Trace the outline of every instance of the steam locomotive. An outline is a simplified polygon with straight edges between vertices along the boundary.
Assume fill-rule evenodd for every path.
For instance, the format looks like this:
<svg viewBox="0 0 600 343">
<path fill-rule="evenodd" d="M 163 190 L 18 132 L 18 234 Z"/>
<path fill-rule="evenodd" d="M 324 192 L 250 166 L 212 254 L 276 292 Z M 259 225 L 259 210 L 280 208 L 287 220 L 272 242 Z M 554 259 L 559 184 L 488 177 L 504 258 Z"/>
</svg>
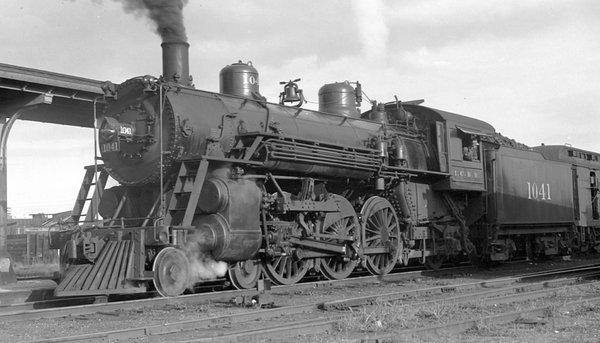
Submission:
<svg viewBox="0 0 600 343">
<path fill-rule="evenodd" d="M 89 166 L 73 214 L 74 229 L 54 233 L 53 245 L 61 250 L 62 278 L 55 292 L 58 296 L 142 292 L 153 286 L 163 296 L 177 296 L 203 277 L 199 271 L 214 268 L 226 261 L 228 277 L 236 288 L 253 288 L 262 274 L 277 284 L 293 284 L 312 271 L 330 279 L 345 279 L 358 267 L 383 276 L 396 266 L 419 262 L 435 269 L 445 261 L 457 261 L 468 257 L 481 261 L 504 261 L 519 255 L 552 255 L 597 248 L 599 222 L 597 177 L 600 163 L 598 154 L 566 146 L 541 146 L 532 149 L 496 133 L 492 126 L 480 120 L 423 106 L 421 101 L 374 103 L 371 109 L 362 113 L 356 108 L 362 100 L 360 83 L 339 82 L 324 85 L 319 91 L 319 111 L 301 108 L 304 99 L 295 79 L 285 83 L 278 103 L 270 103 L 260 95 L 258 71 L 249 63 L 233 63 L 220 72 L 220 93 L 196 90 L 188 73 L 188 43 L 163 43 L 163 76 L 159 79 L 149 76 L 132 78 L 117 86 L 108 83 L 103 87 L 105 104 L 97 123 L 102 165 Z M 82 221 L 82 210 L 91 184 L 96 188 L 86 219 Z M 121 185 L 104 190 L 109 175 Z M 102 219 L 88 215 L 97 209 Z"/>
</svg>

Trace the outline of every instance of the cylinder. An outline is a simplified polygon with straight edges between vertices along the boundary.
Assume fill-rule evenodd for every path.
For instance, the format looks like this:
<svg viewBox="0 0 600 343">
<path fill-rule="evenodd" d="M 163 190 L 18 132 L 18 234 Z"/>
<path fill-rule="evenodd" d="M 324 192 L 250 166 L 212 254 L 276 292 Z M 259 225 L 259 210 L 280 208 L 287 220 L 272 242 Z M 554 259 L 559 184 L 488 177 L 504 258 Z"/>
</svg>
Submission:
<svg viewBox="0 0 600 343">
<path fill-rule="evenodd" d="M 250 259 L 253 258 L 260 248 L 262 237 L 261 231 L 259 226 L 238 227 L 232 227 L 230 223 L 223 215 L 217 213 L 215 214 L 203 215 L 199 216 L 194 220 L 193 225 L 197 228 L 189 232 L 188 242 L 194 242 L 202 252 L 211 256 L 214 260 L 231 262 Z"/>
<path fill-rule="evenodd" d="M 189 44 L 185 42 L 165 42 L 161 44 L 163 61 L 163 77 L 166 82 L 171 82 L 190 87 L 192 85 L 189 73 Z"/>
<path fill-rule="evenodd" d="M 219 178 L 212 178 L 204 182 L 198 203 L 198 208 L 204 213 L 216 213 L 225 209 L 225 208 L 229 202 L 229 192 L 226 182 Z"/>
<path fill-rule="evenodd" d="M 350 85 L 348 81 L 343 82 L 338 82 L 324 85 L 320 88 L 318 93 L 319 103 L 319 111 L 341 115 L 349 117 L 358 118 L 359 116 L 359 112 L 356 107 L 356 93 L 354 88 Z"/>
<path fill-rule="evenodd" d="M 262 192 L 255 182 L 248 180 L 229 180 L 218 178 L 211 178 L 204 183 L 198 206 L 202 214 L 196 215 L 192 225 L 197 229 L 188 231 L 189 235 L 188 240 L 197 242 L 201 251 L 212 256 L 216 261 L 237 261 L 250 259 L 257 253 L 260 248 L 262 240 L 262 234 L 259 217 L 262 200 Z"/>
<path fill-rule="evenodd" d="M 220 93 L 238 96 L 248 98 L 260 98 L 259 85 L 259 75 L 257 70 L 253 67 L 251 62 L 243 63 L 241 60 L 236 63 L 234 63 L 225 67 L 221 70 L 219 75 L 220 83 Z"/>
</svg>

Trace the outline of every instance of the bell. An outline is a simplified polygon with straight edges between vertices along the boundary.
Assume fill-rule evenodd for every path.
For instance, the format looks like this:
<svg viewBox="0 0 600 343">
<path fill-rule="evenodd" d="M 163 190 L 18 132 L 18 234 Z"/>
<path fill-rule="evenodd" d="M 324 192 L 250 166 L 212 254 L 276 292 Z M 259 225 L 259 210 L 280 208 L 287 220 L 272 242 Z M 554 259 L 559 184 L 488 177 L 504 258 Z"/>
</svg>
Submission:
<svg viewBox="0 0 600 343">
<path fill-rule="evenodd" d="M 284 90 L 280 94 L 280 100 L 279 102 L 282 106 L 286 103 L 292 103 L 297 102 L 296 107 L 300 107 L 305 101 L 302 90 L 298 88 L 297 82 L 301 79 L 294 79 L 296 80 L 282 81 L 281 80 L 280 84 L 284 85 Z"/>
<path fill-rule="evenodd" d="M 291 84 L 287 84 L 284 88 L 284 93 L 283 102 L 293 102 L 300 101 L 300 98 L 297 93 L 297 87 L 293 87 L 295 86 L 295 84 L 289 85 Z"/>
</svg>

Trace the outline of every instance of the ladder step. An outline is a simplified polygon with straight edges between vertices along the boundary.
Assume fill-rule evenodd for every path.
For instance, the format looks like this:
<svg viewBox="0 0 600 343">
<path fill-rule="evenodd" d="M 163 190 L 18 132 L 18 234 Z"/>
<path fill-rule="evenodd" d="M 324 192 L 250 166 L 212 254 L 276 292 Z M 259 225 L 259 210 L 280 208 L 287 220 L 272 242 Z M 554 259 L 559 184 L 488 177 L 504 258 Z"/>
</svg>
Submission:
<svg viewBox="0 0 600 343">
<path fill-rule="evenodd" d="M 170 208 L 169 211 L 184 211 L 188 208 Z"/>
</svg>

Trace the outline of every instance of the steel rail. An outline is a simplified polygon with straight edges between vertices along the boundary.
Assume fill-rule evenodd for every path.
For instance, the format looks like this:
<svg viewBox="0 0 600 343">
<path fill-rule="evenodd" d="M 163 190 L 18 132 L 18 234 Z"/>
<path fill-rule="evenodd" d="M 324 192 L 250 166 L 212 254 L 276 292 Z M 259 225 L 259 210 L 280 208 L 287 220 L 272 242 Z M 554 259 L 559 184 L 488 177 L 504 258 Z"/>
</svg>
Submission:
<svg viewBox="0 0 600 343">
<path fill-rule="evenodd" d="M 288 324 L 264 328 L 257 328 L 237 331 L 227 334 L 222 334 L 190 340 L 186 340 L 176 341 L 181 343 L 200 342 L 234 342 L 240 339 L 275 338 L 280 338 L 272 336 L 276 334 L 285 334 L 287 338 L 299 334 L 313 334 L 325 332 L 335 327 L 341 317 L 337 316 L 318 321 L 311 329 L 309 321 L 302 325 L 303 332 L 296 332 L 293 324 Z M 486 317 L 480 319 L 461 322 L 455 324 L 462 330 L 474 327 L 483 321 L 511 321 L 525 314 L 536 314 L 540 315 L 553 308 L 553 305 L 541 308 L 514 312 L 508 314 L 504 314 Z M 397 333 L 373 339 L 367 336 L 355 341 L 358 342 L 382 342 L 387 340 L 396 341 L 398 337 Z M 427 333 L 431 332 L 432 327 L 428 327 L 411 330 L 406 330 L 405 336 L 417 333 Z M 448 328 L 452 328 L 452 324 L 440 326 L 446 334 Z M 586 300 L 576 301 L 570 305 L 574 305 L 589 302 L 587 298 Z M 558 291 L 557 288 L 549 291 L 545 290 L 547 296 Z M 517 296 L 507 296 L 506 298 L 518 299 L 521 295 L 517 293 Z M 460 297 L 470 300 L 466 295 Z M 434 327 L 436 332 L 441 329 Z M 427 301 L 422 303 L 436 302 L 434 301 Z M 600 297 L 595 301 L 600 302 Z"/>
<path fill-rule="evenodd" d="M 199 319 L 118 330 L 43 340 L 42 342 L 83 342 L 93 339 L 102 339 L 110 341 L 128 338 L 128 339 L 177 333 L 183 331 L 190 331 L 221 324 L 229 325 L 261 319 L 266 320 L 278 317 L 282 315 L 289 315 L 316 311 L 321 308 L 323 303 L 312 303 L 303 305 L 291 306 L 227 315 L 210 317 Z M 510 292 L 520 296 L 520 292 L 534 290 L 578 281 L 574 279 L 558 279 L 556 280 L 539 282 L 531 285 L 515 286 L 494 290 L 481 292 L 477 294 L 461 295 L 451 298 L 442 299 L 444 302 L 453 300 L 486 298 L 492 295 L 505 294 Z M 219 340 L 223 339 L 232 340 L 236 337 L 247 337 L 242 335 L 253 335 L 257 329 L 237 331 L 231 334 L 208 337 L 194 341 Z M 313 333 L 321 328 L 328 328 L 335 324 L 339 318 L 333 319 L 329 318 L 327 323 L 319 323 L 324 325 L 316 327 L 309 333 Z M 439 300 L 420 302 L 412 305 L 421 305 L 433 302 L 439 302 Z M 280 330 L 295 330 L 290 326 L 279 326 Z M 541 273 L 533 273 L 530 277 L 539 277 Z M 599 274 L 597 273 L 586 273 L 586 277 Z M 449 286 L 437 286 L 441 290 Z M 557 292 L 556 288 L 549 291 L 544 292 Z M 546 273 L 548 277 L 557 274 Z M 480 283 L 469 283 L 465 285 L 482 284 Z M 462 285 L 454 285 L 454 290 Z M 506 282 L 506 279 L 499 279 L 498 281 Z M 422 295 L 428 295 L 432 292 L 426 292 Z M 573 272 L 569 268 L 566 272 Z M 412 293 L 412 290 L 404 293 Z M 587 271 L 589 267 L 583 269 Z M 272 332 L 280 332 L 276 330 Z"/>
<path fill-rule="evenodd" d="M 312 327 L 310 327 L 312 320 L 308 320 L 302 323 L 302 332 L 296 332 L 294 324 L 287 324 L 275 326 L 267 328 L 255 328 L 248 330 L 241 330 L 225 334 L 220 334 L 212 336 L 188 340 L 175 341 L 180 343 L 203 342 L 234 342 L 240 339 L 246 340 L 251 339 L 270 338 L 268 339 L 279 338 L 272 336 L 278 334 L 285 334 L 285 337 L 289 338 L 292 336 L 300 334 L 313 334 L 325 332 L 334 328 L 342 317 L 336 316 L 332 318 L 319 318 Z M 378 337 L 372 342 L 382 342 L 388 339 L 392 340 L 397 339 L 398 335 L 390 335 L 382 337 Z M 549 306 L 539 309 L 542 314 L 553 307 Z M 474 326 L 481 322 L 480 320 L 467 321 Z M 356 341 L 361 343 L 370 341 L 368 337 Z M 417 332 L 428 332 L 429 328 L 424 328 Z M 547 293 L 559 291 L 555 289 L 550 291 L 544 291 Z M 493 317 L 505 318 L 502 315 L 492 316 Z M 434 301 L 427 301 L 422 303 L 436 302 Z M 597 301 L 600 302 L 600 296 Z"/>
<path fill-rule="evenodd" d="M 0 321 L 10 322 L 48 318 L 53 318 L 76 315 L 92 314 L 101 311 L 106 312 L 121 309 L 137 309 L 145 307 L 160 306 L 168 304 L 194 303 L 199 304 L 211 302 L 228 302 L 238 297 L 251 297 L 260 295 L 257 289 L 248 289 L 244 290 L 233 290 L 186 295 L 170 298 L 153 298 L 85 305 L 35 310 L 15 311 L 0 313 Z M 309 289 L 333 287 L 370 282 L 394 282 L 413 279 L 419 277 L 425 277 L 455 272 L 472 270 L 472 267 L 454 267 L 436 271 L 426 270 L 394 273 L 383 276 L 368 276 L 337 280 L 318 281 L 281 286 L 275 286 L 271 289 L 271 293 L 295 291 Z"/>
<path fill-rule="evenodd" d="M 317 310 L 316 304 L 308 304 L 304 305 L 292 306 L 254 311 L 229 315 L 217 316 L 172 323 L 161 324 L 125 329 L 71 336 L 53 338 L 36 341 L 47 343 L 72 342 L 85 342 L 96 339 L 103 339 L 109 341 L 119 340 L 161 335 L 170 334 L 204 328 L 216 325 L 228 325 L 256 320 L 273 318 L 292 313 L 298 314 Z"/>
<path fill-rule="evenodd" d="M 319 318 L 315 321 L 309 320 L 297 324 L 303 329 L 298 332 L 294 324 L 287 324 L 265 328 L 258 328 L 237 331 L 227 334 L 222 334 L 189 340 L 184 340 L 174 341 L 180 343 L 205 342 L 236 342 L 241 339 L 245 340 L 252 339 L 272 339 L 281 338 L 274 336 L 285 334 L 285 337 L 289 338 L 295 335 L 304 334 L 313 334 L 322 333 L 334 329 L 341 317 L 331 318 Z M 519 311 L 460 322 L 431 327 L 421 328 L 384 336 L 373 338 L 367 336 L 354 341 L 358 343 L 374 342 L 396 342 L 398 338 L 399 334 L 406 337 L 417 334 L 431 333 L 432 329 L 437 334 L 447 334 L 452 329 L 456 328 L 455 331 L 463 331 L 475 327 L 481 322 L 494 323 L 498 323 L 514 321 L 526 314 L 531 315 L 542 315 L 553 309 L 554 305 L 545 307 Z M 596 302 L 600 303 L 600 297 L 572 301 L 567 306 L 575 306 L 592 302 Z"/>
<path fill-rule="evenodd" d="M 329 331 L 333 330 L 337 322 L 334 320 L 327 320 L 327 318 L 318 318 L 290 324 L 287 324 L 265 328 L 258 328 L 247 330 L 242 330 L 227 334 L 213 336 L 180 341 L 176 342 L 183 343 L 220 342 L 235 342 L 262 339 L 266 339 L 289 338 L 290 336 L 311 334 Z"/>
<path fill-rule="evenodd" d="M 104 295 L 94 295 L 96 296 L 74 297 L 56 298 L 45 300 L 27 302 L 15 303 L 4 305 L 0 305 L 0 314 L 5 313 L 13 313 L 18 311 L 35 310 L 46 308 L 55 308 L 66 307 L 76 305 L 80 305 L 104 303 L 108 302 L 108 296 Z"/>
<path fill-rule="evenodd" d="M 237 296 L 252 296 L 257 294 L 258 292 L 254 290 L 246 290 L 244 291 L 230 291 L 211 293 L 207 293 L 181 296 L 173 298 L 155 298 L 125 301 L 121 301 L 96 304 L 33 310 L 9 312 L 0 313 L 0 322 L 8 322 L 25 321 L 46 318 L 54 318 L 77 315 L 82 315 L 125 309 L 138 309 L 146 307 L 159 306 L 170 304 L 196 303 L 211 302 L 226 302 Z"/>
<path fill-rule="evenodd" d="M 227 302 L 239 297 L 253 297 L 261 294 L 255 289 L 235 290 L 185 295 L 173 298 L 152 298 L 73 306 L 32 310 L 24 310 L 22 309 L 34 307 L 38 305 L 23 305 L 21 310 L 15 305 L 12 310 L 0 311 L 0 321 L 10 322 L 48 318 L 55 318 L 73 315 L 83 315 L 103 311 L 111 311 L 123 308 L 132 309 L 137 309 L 145 307 L 160 306 L 168 304 L 193 303 L 200 304 L 210 302 Z M 386 283 L 410 280 L 421 277 L 433 277 L 451 273 L 456 273 L 472 271 L 474 267 L 468 266 L 439 269 L 435 271 L 425 270 L 393 273 L 382 276 L 367 276 L 338 280 L 315 281 L 283 286 L 274 286 L 270 293 L 286 292 L 329 287 L 334 287 L 372 282 L 381 283 Z M 580 267 L 569 267 L 556 271 L 564 271 L 573 270 Z M 20 299 L 27 298 L 25 293 L 20 295 Z M 592 267 L 597 264 L 590 264 L 581 267 Z M 527 274 L 533 277 L 540 273 Z M 45 297 L 43 301 L 50 300 Z M 4 294 L 0 293 L 0 297 Z"/>
<path fill-rule="evenodd" d="M 463 294 L 451 297 L 406 303 L 407 306 L 420 306 L 432 304 L 445 304 L 449 303 L 454 304 L 465 302 L 480 301 L 485 304 L 504 304 L 514 302 L 517 300 L 531 300 L 549 296 L 555 294 L 559 291 L 581 286 L 581 280 L 600 276 L 600 271 L 592 274 L 581 275 L 571 278 L 564 278 L 524 285 L 511 286 L 493 290 L 489 290 L 473 293 Z"/>
<path fill-rule="evenodd" d="M 521 283 L 527 280 L 532 280 L 538 278 L 557 276 L 588 271 L 596 271 L 600 270 L 600 265 L 596 264 L 597 265 L 587 266 L 580 268 L 570 268 L 553 271 L 534 273 L 516 277 L 502 278 L 464 284 L 458 285 L 452 285 L 438 286 L 422 289 L 394 292 L 376 295 L 371 295 L 325 302 L 320 305 L 320 308 L 324 310 L 333 310 L 344 309 L 355 306 L 361 306 L 371 304 L 380 301 L 396 301 L 417 296 L 430 295 L 436 293 L 445 293 L 452 292 L 458 289 L 464 290 L 499 286 L 508 284 Z"/>
<path fill-rule="evenodd" d="M 585 297 L 578 300 L 571 301 L 559 306 L 554 305 L 539 307 L 504 313 L 472 319 L 425 327 L 418 328 L 399 331 L 392 334 L 377 336 L 378 337 L 367 336 L 356 340 L 353 342 L 380 342 L 392 339 L 398 339 L 398 337 L 407 337 L 426 334 L 446 335 L 461 332 L 476 327 L 481 324 L 503 324 L 515 321 L 526 316 L 543 316 L 550 312 L 554 311 L 558 308 L 563 310 L 575 308 L 581 305 L 588 304 L 596 304 L 600 303 L 600 296 L 594 297 Z"/>
<path fill-rule="evenodd" d="M 35 310 L 20 310 L 0 313 L 0 321 L 10 322 L 63 317 L 71 315 L 82 315 L 116 310 L 124 308 L 131 309 L 137 309 L 147 307 L 160 306 L 168 304 L 195 303 L 200 304 L 210 302 L 229 302 L 233 299 L 240 297 L 253 297 L 261 295 L 255 288 L 245 290 L 235 290 L 186 295 L 173 298 L 153 298 L 113 302 L 54 308 L 47 308 Z M 472 266 L 441 269 L 436 271 L 426 270 L 393 273 L 382 276 L 368 276 L 339 280 L 331 280 L 311 282 L 282 286 L 276 286 L 272 288 L 271 293 L 276 293 L 282 291 L 286 292 L 318 288 L 333 287 L 372 282 L 394 282 L 414 279 L 420 277 L 432 277 L 454 272 L 461 272 L 473 270 Z M 558 271 L 566 271 L 573 270 L 579 267 L 571 267 L 557 270 Z M 593 264 L 580 267 L 593 267 L 597 264 Z M 540 273 L 527 274 L 533 277 Z"/>
<path fill-rule="evenodd" d="M 576 283 L 564 285 L 563 286 L 547 289 L 533 290 L 529 290 L 525 293 L 521 294 L 517 293 L 499 297 L 491 298 L 487 298 L 481 299 L 480 303 L 484 305 L 498 305 L 512 303 L 522 301 L 527 301 L 539 299 L 558 295 L 559 292 L 580 286 L 587 285 L 591 284 L 582 284 L 576 282 Z"/>
</svg>

